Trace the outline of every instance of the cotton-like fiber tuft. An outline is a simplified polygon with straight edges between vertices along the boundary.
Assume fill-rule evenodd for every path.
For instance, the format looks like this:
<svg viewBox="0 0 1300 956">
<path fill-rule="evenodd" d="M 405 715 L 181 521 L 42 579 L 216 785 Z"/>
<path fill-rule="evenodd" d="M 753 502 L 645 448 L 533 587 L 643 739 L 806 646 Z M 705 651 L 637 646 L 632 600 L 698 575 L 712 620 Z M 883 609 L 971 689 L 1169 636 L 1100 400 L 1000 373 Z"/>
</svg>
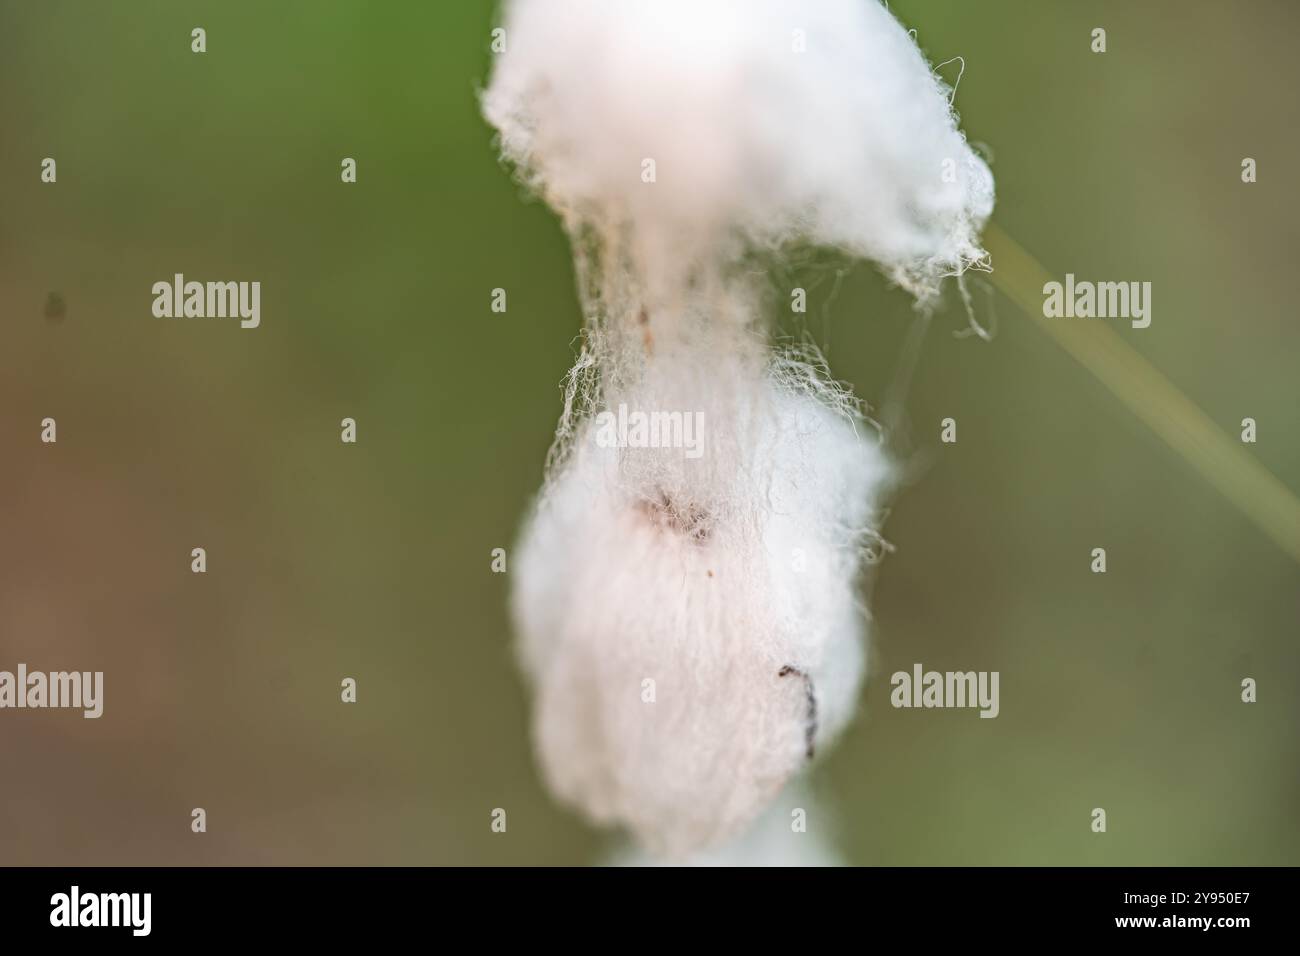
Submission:
<svg viewBox="0 0 1300 956">
<path fill-rule="evenodd" d="M 794 239 L 838 247 L 877 262 L 889 276 L 924 298 L 933 294 L 939 280 L 984 257 L 977 233 L 993 207 L 993 176 L 956 127 L 946 86 L 933 74 L 911 37 L 877 0 L 519 0 L 506 6 L 507 52 L 500 56 L 484 99 L 485 113 L 501 134 L 502 151 L 571 225 L 588 224 L 606 241 L 628 242 L 638 269 L 649 282 L 677 282 L 688 262 L 732 254 L 742 242 L 769 249 Z M 654 182 L 644 182 L 643 163 L 653 160 Z"/>
<path fill-rule="evenodd" d="M 525 665 L 535 685 L 535 735 L 544 775 L 556 794 L 603 824 L 626 826 L 648 849 L 673 857 L 729 839 L 762 810 L 819 747 L 825 747 L 850 716 L 863 671 L 863 616 L 856 593 L 857 575 L 870 534 L 873 498 L 887 472 L 874 432 L 768 373 L 753 383 L 727 375 L 728 356 L 700 356 L 693 371 L 683 356 L 672 363 L 671 383 L 649 382 L 613 402 L 656 408 L 671 397 L 703 411 L 709 443 L 698 460 L 672 449 L 618 449 L 597 445 L 594 423 L 588 424 L 536 509 L 515 560 L 515 614 Z M 710 370 L 720 371 L 727 388 L 704 390 Z"/>
<path fill-rule="evenodd" d="M 891 473 L 878 436 L 815 354 L 773 348 L 760 272 L 793 242 L 830 246 L 871 260 L 924 304 L 934 300 L 941 280 L 985 259 L 977 237 L 993 203 L 993 178 L 956 126 L 947 90 L 894 17 L 874 0 L 514 0 L 505 6 L 506 45 L 482 100 L 505 157 L 562 218 L 571 239 L 586 324 L 543 486 L 512 562 L 512 607 L 523 668 L 533 687 L 533 732 L 541 770 L 553 793 L 595 822 L 628 831 L 644 851 L 668 861 L 788 856 L 773 802 L 850 719 L 866 666 L 859 582 Z M 828 858 L 811 842 L 792 856 L 811 862 Z"/>
</svg>

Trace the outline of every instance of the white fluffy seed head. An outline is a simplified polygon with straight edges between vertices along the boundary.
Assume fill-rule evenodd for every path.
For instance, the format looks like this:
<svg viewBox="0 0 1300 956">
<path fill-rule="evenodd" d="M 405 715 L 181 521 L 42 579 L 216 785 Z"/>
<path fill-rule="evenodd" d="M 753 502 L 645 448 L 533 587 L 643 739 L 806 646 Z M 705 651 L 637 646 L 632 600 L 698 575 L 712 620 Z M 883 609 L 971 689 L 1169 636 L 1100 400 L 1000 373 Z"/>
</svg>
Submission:
<svg viewBox="0 0 1300 956">
<path fill-rule="evenodd" d="M 606 243 L 624 244 L 653 297 L 672 294 L 690 262 L 735 254 L 742 246 L 775 247 L 796 239 L 835 246 L 875 261 L 894 279 L 925 299 L 937 289 L 938 280 L 984 257 L 977 235 L 993 204 L 993 177 L 957 128 L 947 88 L 930 70 L 912 38 L 881 4 L 873 0 L 523 0 L 506 6 L 507 52 L 499 57 L 484 101 L 485 113 L 500 132 L 502 150 L 571 225 L 592 226 Z M 654 160 L 654 182 L 644 182 L 644 161 Z"/>
<path fill-rule="evenodd" d="M 902 27 L 874 0 L 507 0 L 507 44 L 484 96 L 484 112 L 499 131 L 502 153 L 561 215 L 571 236 L 587 323 L 583 350 L 570 378 L 547 479 L 515 553 L 512 604 L 522 663 L 534 687 L 534 732 L 541 768 L 553 792 L 597 822 L 627 828 L 648 851 L 676 860 L 735 839 L 849 719 L 864 672 L 864 617 L 856 586 L 890 471 L 875 434 L 817 359 L 771 350 L 754 263 L 797 241 L 833 246 L 872 260 L 925 303 L 943 278 L 983 258 L 977 234 L 992 206 L 992 176 L 956 128 L 947 93 Z M 620 410 L 699 417 L 703 424 L 701 453 L 681 445 L 612 447 L 601 439 L 600 416 Z"/>
<path fill-rule="evenodd" d="M 755 816 L 808 761 L 810 747 L 824 747 L 849 718 L 863 671 L 862 616 L 854 585 L 872 521 L 872 501 L 887 471 L 874 433 L 771 369 L 753 381 L 735 355 L 676 356 L 610 402 L 634 408 L 660 408 L 680 402 L 702 411 L 707 441 L 699 459 L 677 449 L 601 447 L 589 419 L 529 523 L 515 561 L 514 609 L 526 669 L 536 684 L 535 734 L 544 773 L 554 792 L 601 823 L 624 825 L 650 850 L 673 857 L 727 840 Z"/>
</svg>

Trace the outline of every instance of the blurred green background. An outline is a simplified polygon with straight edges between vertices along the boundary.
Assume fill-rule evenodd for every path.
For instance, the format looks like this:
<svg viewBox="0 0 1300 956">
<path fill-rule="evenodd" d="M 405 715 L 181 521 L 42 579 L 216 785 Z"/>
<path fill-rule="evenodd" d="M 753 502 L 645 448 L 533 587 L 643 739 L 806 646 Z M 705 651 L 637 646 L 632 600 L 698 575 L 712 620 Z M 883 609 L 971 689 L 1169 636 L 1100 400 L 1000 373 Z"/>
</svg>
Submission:
<svg viewBox="0 0 1300 956">
<path fill-rule="evenodd" d="M 0 712 L 0 863 L 570 864 L 600 860 L 608 841 L 548 799 L 532 764 L 525 689 L 512 661 L 505 576 L 490 573 L 490 550 L 509 546 L 539 481 L 580 319 L 566 239 L 553 216 L 499 166 L 475 97 L 489 71 L 494 4 L 334 2 L 2 2 L 0 37 L 0 668 L 105 670 L 105 714 Z M 896 548 L 874 580 L 871 673 L 859 719 L 813 774 L 848 861 L 864 864 L 1278 864 L 1299 862 L 1300 570 L 1007 300 L 976 293 L 981 318 L 998 311 L 996 340 L 954 337 L 967 321 L 955 297 L 931 324 L 907 398 L 917 478 L 895 501 L 885 532 Z M 1292 287 L 1298 225 L 1291 46 L 1300 10 L 1285 3 L 892 2 L 933 62 L 966 58 L 956 102 L 972 140 L 992 147 L 998 223 L 1058 275 L 1153 282 L 1154 324 L 1142 332 L 1114 326 L 1234 437 L 1245 415 L 1259 421 L 1258 458 L 1292 489 L 1300 489 L 1299 335 Z M 863 264 L 837 277 L 823 265 L 794 275 L 811 289 L 807 330 L 826 348 L 833 371 L 876 405 L 899 375 L 914 316 L 908 298 Z M 931 668 L 1001 670 L 1001 715 L 891 709 L 887 676 L 918 661 Z M 198 280 L 261 280 L 263 324 L 152 318 L 150 285 L 178 271 Z M 1109 574 L 1089 573 L 1091 548 L 1108 548 Z M 190 573 L 190 548 L 208 548 L 208 574 Z M 958 419 L 958 444 L 938 444 L 944 416 Z M 342 157 L 358 159 L 358 184 L 339 183 Z M 358 679 L 358 704 L 339 703 L 342 677 Z M 38 441 L 43 417 L 58 419 L 58 445 Z M 358 420 L 358 444 L 338 441 L 343 416 Z M 209 833 L 190 833 L 190 808 L 206 808 Z M 1244 676 L 1259 680 L 1258 704 L 1238 700 Z M 1258 159 L 1259 183 L 1240 182 L 1242 157 Z M 1109 833 L 1091 834 L 1089 812 L 1106 807 Z M 508 289 L 509 312 L 489 311 L 492 288 Z M 1108 53 L 1089 52 L 1093 27 L 1108 30 Z M 206 28 L 208 53 L 190 53 L 192 27 Z M 38 179 L 45 156 L 57 158 L 58 184 Z M 490 832 L 495 807 L 508 810 L 508 833 Z M 51 292 L 67 305 L 62 319 L 45 316 Z"/>
</svg>

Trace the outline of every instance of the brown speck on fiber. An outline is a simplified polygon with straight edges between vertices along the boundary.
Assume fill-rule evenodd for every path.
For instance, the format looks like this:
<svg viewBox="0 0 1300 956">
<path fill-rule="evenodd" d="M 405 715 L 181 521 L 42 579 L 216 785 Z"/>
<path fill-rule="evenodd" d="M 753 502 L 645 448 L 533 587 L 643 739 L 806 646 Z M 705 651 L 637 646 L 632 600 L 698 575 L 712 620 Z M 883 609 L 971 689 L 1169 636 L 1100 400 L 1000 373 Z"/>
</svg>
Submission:
<svg viewBox="0 0 1300 956">
<path fill-rule="evenodd" d="M 810 760 L 815 756 L 815 739 L 817 727 L 817 705 L 814 686 L 812 680 L 806 673 L 792 665 L 784 665 L 778 673 L 778 677 L 797 676 L 804 681 L 807 704 L 807 715 L 805 730 L 806 757 Z"/>
<path fill-rule="evenodd" d="M 692 503 L 681 504 L 673 500 L 665 492 L 660 491 L 657 498 L 640 499 L 636 505 L 655 525 L 689 537 L 698 543 L 702 543 L 708 540 L 710 533 L 708 512 Z"/>
</svg>

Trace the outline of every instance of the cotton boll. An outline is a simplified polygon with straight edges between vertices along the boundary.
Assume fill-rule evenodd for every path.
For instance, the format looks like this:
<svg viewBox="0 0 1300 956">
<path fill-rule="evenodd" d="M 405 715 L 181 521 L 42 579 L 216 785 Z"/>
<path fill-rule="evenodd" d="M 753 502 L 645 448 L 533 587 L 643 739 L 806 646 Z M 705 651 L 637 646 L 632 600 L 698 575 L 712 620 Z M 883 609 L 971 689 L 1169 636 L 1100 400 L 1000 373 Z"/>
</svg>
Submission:
<svg viewBox="0 0 1300 956">
<path fill-rule="evenodd" d="M 514 609 L 524 665 L 534 684 L 534 730 L 542 771 L 555 793 L 599 823 L 626 827 L 650 851 L 673 858 L 729 839 L 758 815 L 808 760 L 809 745 L 824 746 L 848 720 L 863 672 L 862 615 L 854 590 L 863 534 L 870 526 L 872 502 L 887 472 L 873 432 L 773 373 L 749 377 L 747 358 L 731 353 L 682 355 L 648 366 L 638 383 L 606 399 L 641 409 L 672 396 L 703 412 L 709 433 L 704 455 L 690 459 L 681 448 L 602 448 L 594 419 L 588 420 L 565 463 L 549 483 L 516 551 Z M 710 369 L 724 387 L 706 388 Z M 647 681 L 653 681 L 653 702 L 646 700 Z"/>
<path fill-rule="evenodd" d="M 484 112 L 500 133 L 501 153 L 561 215 L 572 240 L 586 324 L 583 349 L 566 385 L 565 402 L 543 489 L 516 553 L 512 599 L 521 660 L 534 688 L 534 734 L 541 768 L 553 792 L 597 822 L 626 828 L 649 852 L 677 861 L 735 840 L 850 717 L 864 670 L 863 616 L 855 584 L 889 468 L 851 398 L 805 360 L 771 351 L 754 266 L 794 241 L 828 245 L 872 260 L 925 304 L 943 279 L 985 258 L 977 235 L 993 205 L 993 178 L 957 128 L 946 87 L 930 71 L 912 39 L 877 0 L 506 0 L 507 44 L 483 97 Z M 700 443 L 610 443 L 611 416 L 626 412 L 701 416 Z"/>
<path fill-rule="evenodd" d="M 703 259 L 733 259 L 742 244 L 773 248 L 800 238 L 874 259 L 893 278 L 924 299 L 935 293 L 939 279 L 983 258 L 977 233 L 993 207 L 993 177 L 957 128 L 945 86 L 930 71 L 912 38 L 877 0 L 518 0 L 506 7 L 509 50 L 499 57 L 484 99 L 485 113 L 501 134 L 502 150 L 572 226 L 591 226 L 607 245 L 620 246 L 653 299 L 681 285 L 689 265 Z M 646 159 L 655 161 L 655 182 L 642 180 Z M 796 30 L 806 39 L 806 50 L 796 50 Z"/>
</svg>

